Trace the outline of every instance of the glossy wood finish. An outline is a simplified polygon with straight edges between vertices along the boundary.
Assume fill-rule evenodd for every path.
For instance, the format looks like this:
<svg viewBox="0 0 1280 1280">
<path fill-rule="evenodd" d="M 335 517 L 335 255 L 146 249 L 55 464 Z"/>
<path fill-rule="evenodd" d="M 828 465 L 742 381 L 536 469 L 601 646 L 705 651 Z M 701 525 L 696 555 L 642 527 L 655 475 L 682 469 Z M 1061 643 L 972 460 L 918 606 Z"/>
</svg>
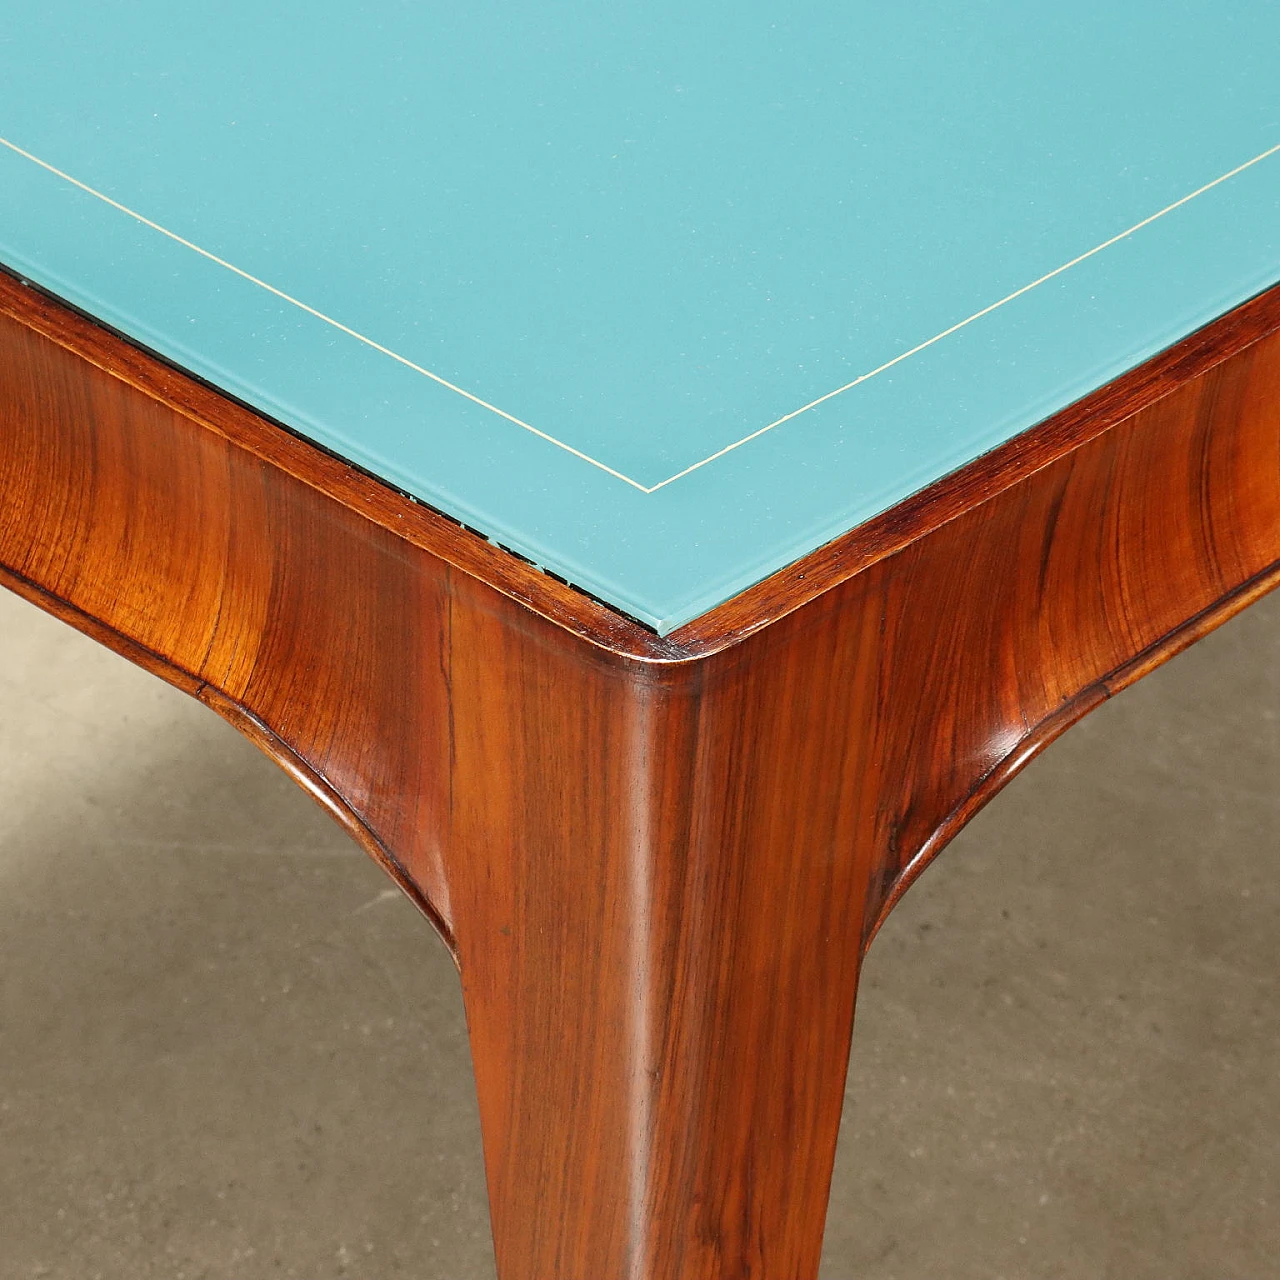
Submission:
<svg viewBox="0 0 1280 1280">
<path fill-rule="evenodd" d="M 1280 291 L 1260 298 L 1109 389 L 668 638 L 654 635 L 162 365 L 17 283 L 0 279 L 0 564 L 8 584 L 202 698 L 255 738 L 339 815 L 434 919 L 460 963 L 479 1092 L 501 1280 L 811 1280 L 816 1271 L 862 953 L 879 922 L 921 866 L 1022 763 L 1076 717 L 1274 584 L 1280 569 Z"/>
</svg>

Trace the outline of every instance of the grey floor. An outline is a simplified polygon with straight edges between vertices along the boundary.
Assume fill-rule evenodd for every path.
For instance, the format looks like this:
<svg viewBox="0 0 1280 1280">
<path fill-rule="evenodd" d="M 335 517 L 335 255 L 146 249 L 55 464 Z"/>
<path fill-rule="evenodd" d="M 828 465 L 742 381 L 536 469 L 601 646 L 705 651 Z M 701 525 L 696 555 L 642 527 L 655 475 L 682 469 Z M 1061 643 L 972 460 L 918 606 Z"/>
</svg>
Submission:
<svg viewBox="0 0 1280 1280">
<path fill-rule="evenodd" d="M 478 1130 L 457 980 L 441 945 L 349 840 L 269 763 L 206 710 L 2 591 L 0 598 L 0 1280 L 254 1280 L 258 1278 L 492 1278 Z M 891 1280 L 1272 1280 L 1280 1264 L 1280 594 L 1259 605 L 1073 729 L 971 824 L 890 920 L 867 960 L 822 1277 Z"/>
</svg>

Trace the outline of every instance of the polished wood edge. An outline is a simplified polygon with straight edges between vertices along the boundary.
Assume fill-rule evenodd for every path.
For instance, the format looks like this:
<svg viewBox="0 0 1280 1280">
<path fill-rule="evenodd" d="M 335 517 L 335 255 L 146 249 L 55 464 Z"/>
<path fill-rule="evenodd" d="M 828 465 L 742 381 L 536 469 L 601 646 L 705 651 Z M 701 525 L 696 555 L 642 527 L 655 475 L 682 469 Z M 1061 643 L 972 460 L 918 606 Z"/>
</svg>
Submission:
<svg viewBox="0 0 1280 1280">
<path fill-rule="evenodd" d="M 365 518 L 598 647 L 633 659 L 662 661 L 681 656 L 676 648 L 645 626 L 567 584 L 432 507 L 410 497 L 208 385 L 25 280 L 0 264 L 0 312 L 183 416 L 295 478 Z"/>
<path fill-rule="evenodd" d="M 1173 658 L 1280 585 L 1280 560 L 1233 590 L 1082 691 L 1028 731 L 994 767 L 984 775 L 938 825 L 895 880 L 879 912 L 869 923 L 863 945 L 864 953 L 895 906 L 926 869 L 967 823 L 1036 757 L 1078 721 L 1130 685 Z"/>
<path fill-rule="evenodd" d="M 1277 284 L 1110 383 L 900 503 L 781 570 L 665 637 L 685 655 L 692 656 L 719 651 L 789 614 L 820 595 L 1013 486 L 1107 432 L 1190 381 L 1280 329 L 1280 288 Z"/>
<path fill-rule="evenodd" d="M 636 621 L 552 576 L 450 517 L 406 495 L 181 370 L 0 266 L 0 311 L 104 371 L 222 437 L 596 647 L 624 658 L 665 665 L 697 660 L 730 647 L 1083 446 L 1280 327 L 1280 284 L 1258 295 L 1121 377 L 886 511 L 777 572 L 663 638 Z"/>
<path fill-rule="evenodd" d="M 403 865 L 324 777 L 287 746 L 267 725 L 221 690 L 168 659 L 126 637 L 108 625 L 0 563 L 0 584 L 145 670 L 195 698 L 231 724 L 277 764 L 323 808 L 376 860 L 435 928 L 457 965 L 457 944 L 450 929 L 418 887 Z"/>
</svg>

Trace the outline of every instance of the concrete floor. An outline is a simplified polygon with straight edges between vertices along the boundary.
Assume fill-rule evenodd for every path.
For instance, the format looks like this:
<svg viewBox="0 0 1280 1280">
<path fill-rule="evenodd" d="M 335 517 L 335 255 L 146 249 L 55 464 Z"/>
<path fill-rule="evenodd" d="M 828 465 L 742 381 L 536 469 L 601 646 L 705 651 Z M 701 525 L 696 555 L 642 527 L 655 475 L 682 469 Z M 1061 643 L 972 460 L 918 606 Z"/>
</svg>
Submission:
<svg viewBox="0 0 1280 1280">
<path fill-rule="evenodd" d="M 350 841 L 267 761 L 208 711 L 2 591 L 0 598 L 0 1280 L 254 1280 L 258 1277 L 479 1280 L 492 1277 L 478 1130 L 458 984 L 441 944 Z M 1280 1267 L 1280 593 L 1075 727 L 970 825 L 888 923 L 867 962 L 822 1275 L 825 1280 L 1272 1280 Z"/>
</svg>

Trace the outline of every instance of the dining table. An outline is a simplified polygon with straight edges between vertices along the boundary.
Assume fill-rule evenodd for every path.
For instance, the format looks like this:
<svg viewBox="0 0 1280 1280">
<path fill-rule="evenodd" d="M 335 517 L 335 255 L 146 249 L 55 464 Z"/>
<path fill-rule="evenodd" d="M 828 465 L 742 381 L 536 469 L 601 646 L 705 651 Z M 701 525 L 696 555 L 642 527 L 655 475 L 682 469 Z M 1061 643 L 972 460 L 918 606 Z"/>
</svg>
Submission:
<svg viewBox="0 0 1280 1280">
<path fill-rule="evenodd" d="M 340 822 L 420 909 L 456 959 L 470 1036 L 499 1280 L 815 1280 L 863 957 L 886 915 L 952 836 L 1068 726 L 1280 583 L 1280 7 L 1271 0 L 829 3 L 498 4 L 17 0 L 0 20 L 0 583 L 203 702 L 257 744 Z"/>
</svg>

